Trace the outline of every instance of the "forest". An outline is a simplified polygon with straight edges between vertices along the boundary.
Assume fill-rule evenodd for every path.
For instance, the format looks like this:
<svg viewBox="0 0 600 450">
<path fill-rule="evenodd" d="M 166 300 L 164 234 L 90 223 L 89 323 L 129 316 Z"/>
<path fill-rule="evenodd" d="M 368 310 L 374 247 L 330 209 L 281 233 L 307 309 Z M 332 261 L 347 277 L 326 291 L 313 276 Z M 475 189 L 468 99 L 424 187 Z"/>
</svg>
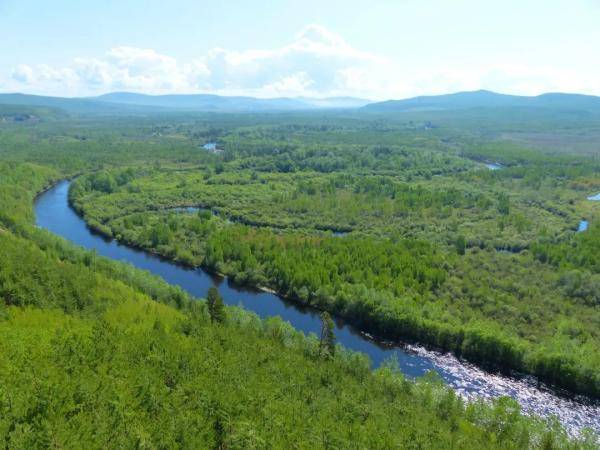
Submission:
<svg viewBox="0 0 600 450">
<path fill-rule="evenodd" d="M 393 361 L 373 371 L 367 357 L 335 345 L 301 333 L 279 319 L 262 320 L 241 308 L 219 306 L 219 298 L 197 299 L 158 278 L 122 263 L 102 258 L 34 226 L 33 203 L 35 196 L 62 178 L 73 179 L 69 202 L 94 231 L 192 267 L 202 266 L 245 284 L 271 288 L 298 303 L 311 305 L 385 338 L 414 341 L 451 351 L 483 366 L 522 371 L 571 391 L 600 397 L 600 279 L 598 255 L 598 204 L 586 199 L 600 191 L 600 161 L 587 154 L 543 151 L 453 127 L 423 128 L 418 117 L 385 121 L 368 117 L 296 115 L 171 114 L 114 119 L 29 111 L 41 120 L 0 123 L 0 439 L 6 448 L 77 447 L 220 448 L 598 448 L 598 437 L 592 431 L 570 437 L 559 423 L 523 414 L 514 399 L 466 402 L 432 375 L 412 382 L 400 374 Z M 223 151 L 217 155 L 202 149 L 205 142 L 216 142 Z M 577 225 L 584 218 L 590 229 L 578 234 Z M 484 163 L 502 163 L 502 170 L 489 170 Z"/>
<path fill-rule="evenodd" d="M 71 189 L 70 200 L 94 230 L 134 246 L 149 249 L 175 261 L 227 275 L 239 283 L 270 288 L 291 299 L 334 313 L 381 337 L 425 343 L 489 367 L 530 373 L 555 386 L 594 396 L 600 395 L 599 323 L 600 275 L 597 270 L 597 207 L 586 198 L 600 186 L 598 161 L 586 155 L 546 154 L 525 149 L 519 154 L 514 144 L 484 143 L 466 151 L 437 138 L 398 127 L 393 146 L 385 133 L 381 143 L 361 144 L 367 131 L 357 128 L 352 143 L 345 143 L 351 130 L 335 128 L 290 127 L 284 142 L 281 127 L 252 126 L 219 133 L 224 152 L 209 161 L 99 170 L 77 178 Z M 503 169 L 490 171 L 483 163 L 492 149 Z M 590 229 L 578 234 L 577 227 L 583 217 L 590 223 Z M 464 137 L 465 145 L 471 146 L 475 137 Z M 333 144 L 331 134 L 340 133 L 340 139 Z"/>
</svg>

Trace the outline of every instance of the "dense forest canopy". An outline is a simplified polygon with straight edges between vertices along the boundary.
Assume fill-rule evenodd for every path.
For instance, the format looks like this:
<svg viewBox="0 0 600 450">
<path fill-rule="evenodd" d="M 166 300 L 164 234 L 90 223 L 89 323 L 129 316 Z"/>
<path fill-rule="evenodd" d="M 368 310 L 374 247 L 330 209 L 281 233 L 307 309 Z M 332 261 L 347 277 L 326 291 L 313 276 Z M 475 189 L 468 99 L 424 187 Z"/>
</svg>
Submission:
<svg viewBox="0 0 600 450">
<path fill-rule="evenodd" d="M 210 306 L 148 274 L 80 249 L 33 226 L 32 203 L 35 195 L 61 178 L 75 177 L 69 200 L 92 228 L 104 234 L 194 267 L 200 265 L 246 284 L 270 287 L 290 298 L 343 317 L 382 337 L 413 340 L 454 352 L 484 366 L 525 371 L 559 386 L 596 397 L 600 396 L 600 319 L 599 204 L 586 199 L 600 191 L 600 162 L 587 147 L 539 149 L 539 142 L 502 117 L 479 131 L 469 113 L 459 123 L 443 114 L 381 117 L 339 113 L 261 115 L 169 114 L 122 118 L 74 116 L 45 109 L 6 109 L 5 117 L 29 113 L 28 120 L 0 121 L 0 379 L 0 434 L 6 447 L 80 446 L 261 448 L 282 447 L 323 448 L 357 446 L 379 448 L 414 446 L 448 448 L 596 448 L 597 437 L 585 433 L 576 441 L 557 425 L 522 415 L 516 402 L 508 399 L 467 404 L 433 378 L 409 382 L 390 363 L 373 373 L 365 356 L 329 346 L 325 358 L 318 337 L 305 337 L 277 319 L 263 321 L 240 308 Z M 536 133 L 566 133 L 547 119 L 532 126 Z M 205 142 L 216 142 L 220 152 L 205 151 Z M 586 232 L 575 231 L 583 218 L 591 224 Z M 500 171 L 485 168 L 491 162 L 502 164 Z M 586 123 L 580 132 L 593 131 L 595 125 Z"/>
<path fill-rule="evenodd" d="M 394 339 L 408 339 L 450 350 L 472 361 L 496 367 L 532 373 L 553 384 L 595 396 L 600 393 L 599 327 L 600 277 L 596 265 L 597 207 L 586 198 L 599 187 L 598 161 L 583 154 L 540 152 L 499 140 L 484 141 L 476 133 L 457 138 L 456 132 L 390 123 L 386 132 L 376 133 L 364 123 L 353 127 L 341 120 L 338 125 L 273 125 L 233 126 L 212 137 L 224 151 L 203 162 L 106 169 L 80 177 L 71 189 L 71 202 L 95 230 L 136 246 L 149 249 L 180 262 L 226 274 L 240 283 L 269 287 L 299 302 L 334 312 L 381 336 Z M 580 219 L 585 218 L 592 224 L 585 233 L 576 233 Z M 488 170 L 485 161 L 501 163 L 501 170 Z M 184 213 L 190 206 L 198 209 L 198 213 Z M 187 131 L 193 142 L 199 134 Z"/>
</svg>

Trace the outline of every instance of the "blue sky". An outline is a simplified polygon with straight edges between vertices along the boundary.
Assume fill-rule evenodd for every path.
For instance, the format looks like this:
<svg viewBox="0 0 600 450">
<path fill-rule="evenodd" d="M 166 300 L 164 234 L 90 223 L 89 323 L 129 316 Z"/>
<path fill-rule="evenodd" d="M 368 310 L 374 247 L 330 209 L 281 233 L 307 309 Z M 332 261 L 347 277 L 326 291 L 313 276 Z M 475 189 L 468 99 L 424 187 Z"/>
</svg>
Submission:
<svg viewBox="0 0 600 450">
<path fill-rule="evenodd" d="M 376 99 L 395 98 L 482 88 L 517 94 L 535 94 L 551 91 L 577 92 L 600 95 L 600 0 L 492 1 L 455 0 L 451 1 L 380 0 L 364 1 L 345 0 L 263 1 L 66 1 L 0 0 L 0 92 L 21 92 L 68 96 L 91 95 L 120 90 L 154 93 L 210 92 L 268 97 L 294 95 L 353 95 Z"/>
</svg>

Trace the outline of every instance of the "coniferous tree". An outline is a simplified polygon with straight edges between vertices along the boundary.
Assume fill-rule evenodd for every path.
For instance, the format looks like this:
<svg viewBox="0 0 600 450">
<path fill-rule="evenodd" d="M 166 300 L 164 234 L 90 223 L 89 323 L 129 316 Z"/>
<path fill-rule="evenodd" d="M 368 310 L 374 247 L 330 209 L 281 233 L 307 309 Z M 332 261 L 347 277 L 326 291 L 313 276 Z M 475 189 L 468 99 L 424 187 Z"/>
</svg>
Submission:
<svg viewBox="0 0 600 450">
<path fill-rule="evenodd" d="M 335 350 L 336 338 L 334 332 L 334 324 L 330 314 L 326 311 L 321 313 L 321 323 L 322 321 L 321 332 L 319 350 L 319 354 L 327 358 L 332 358 L 335 354 Z"/>
<path fill-rule="evenodd" d="M 225 318 L 225 310 L 223 300 L 217 290 L 214 286 L 208 289 L 207 300 L 209 314 L 212 322 L 216 322 L 220 323 L 224 322 Z"/>
<path fill-rule="evenodd" d="M 509 196 L 505 193 L 501 193 L 498 197 L 498 210 L 501 214 L 506 215 L 510 214 L 510 200 Z"/>
<path fill-rule="evenodd" d="M 466 241 L 464 236 L 458 236 L 456 240 L 455 244 L 457 252 L 460 255 L 465 255 L 466 249 Z"/>
<path fill-rule="evenodd" d="M 222 450 L 227 448 L 225 441 L 225 429 L 221 417 L 217 416 L 214 423 L 215 443 L 213 448 L 216 450 Z"/>
</svg>

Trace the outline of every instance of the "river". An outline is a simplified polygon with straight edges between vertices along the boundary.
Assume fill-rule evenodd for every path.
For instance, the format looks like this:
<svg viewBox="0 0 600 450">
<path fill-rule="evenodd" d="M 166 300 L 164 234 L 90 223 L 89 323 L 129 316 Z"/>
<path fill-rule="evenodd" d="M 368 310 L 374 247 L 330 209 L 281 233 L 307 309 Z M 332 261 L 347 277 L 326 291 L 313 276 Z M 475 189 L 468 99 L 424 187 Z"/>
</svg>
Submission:
<svg viewBox="0 0 600 450">
<path fill-rule="evenodd" d="M 511 377 L 486 372 L 449 354 L 444 354 L 413 345 L 394 345 L 376 341 L 343 321 L 335 319 L 335 333 L 338 341 L 347 348 L 366 353 L 371 359 L 375 368 L 391 356 L 397 358 L 401 371 L 409 378 L 418 377 L 430 371 L 436 371 L 445 382 L 468 400 L 476 397 L 493 398 L 506 395 L 517 399 L 525 411 L 543 416 L 556 415 L 570 433 L 575 434 L 584 427 L 590 427 L 600 433 L 600 402 L 581 397 L 556 392 L 543 386 L 539 387 L 533 377 Z M 105 257 L 127 262 L 138 268 L 146 270 L 163 278 L 167 282 L 181 287 L 195 297 L 204 297 L 209 287 L 216 285 L 226 304 L 239 305 L 261 317 L 279 316 L 304 333 L 319 333 L 321 327 L 318 311 L 295 304 L 274 294 L 238 286 L 228 280 L 213 276 L 201 269 L 192 269 L 180 266 L 138 249 L 130 248 L 113 240 L 107 240 L 89 230 L 85 223 L 68 204 L 68 190 L 71 182 L 62 181 L 38 197 L 34 206 L 37 225 Z"/>
</svg>

